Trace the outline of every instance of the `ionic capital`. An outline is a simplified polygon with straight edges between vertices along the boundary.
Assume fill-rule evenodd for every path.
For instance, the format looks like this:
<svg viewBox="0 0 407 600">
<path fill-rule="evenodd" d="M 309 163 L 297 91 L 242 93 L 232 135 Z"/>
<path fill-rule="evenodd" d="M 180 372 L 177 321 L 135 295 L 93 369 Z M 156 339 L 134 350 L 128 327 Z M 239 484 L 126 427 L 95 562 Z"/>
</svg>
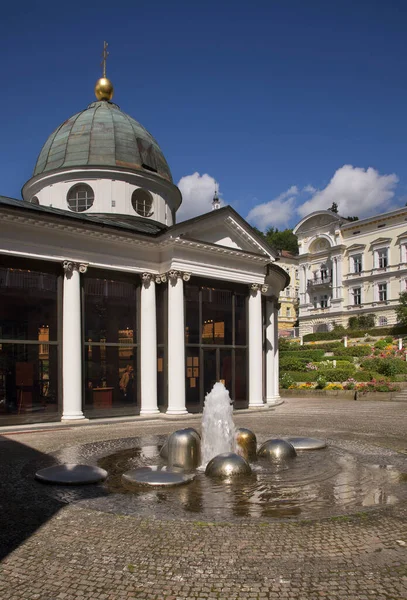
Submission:
<svg viewBox="0 0 407 600">
<path fill-rule="evenodd" d="M 80 273 L 86 273 L 88 266 L 88 264 L 84 263 L 80 263 L 72 261 L 63 261 L 63 269 L 66 274 L 71 273 L 74 271 L 78 271 Z"/>
</svg>

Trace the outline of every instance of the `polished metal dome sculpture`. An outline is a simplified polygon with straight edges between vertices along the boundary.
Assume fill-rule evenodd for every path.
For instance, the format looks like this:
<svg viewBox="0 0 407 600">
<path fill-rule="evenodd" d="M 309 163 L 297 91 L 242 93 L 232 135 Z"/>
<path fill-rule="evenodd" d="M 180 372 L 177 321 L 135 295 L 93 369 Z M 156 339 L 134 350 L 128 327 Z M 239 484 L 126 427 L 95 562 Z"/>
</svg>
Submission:
<svg viewBox="0 0 407 600">
<path fill-rule="evenodd" d="M 236 439 L 237 453 L 248 461 L 252 461 L 256 460 L 257 456 L 257 442 L 255 434 L 251 430 L 244 428 L 238 428 L 236 431 Z"/>
<path fill-rule="evenodd" d="M 173 432 L 168 439 L 167 447 L 168 463 L 169 467 L 175 467 L 190 470 L 199 466 L 201 458 L 200 443 L 200 437 L 197 431 L 192 428 L 187 428 Z"/>
<path fill-rule="evenodd" d="M 272 439 L 265 442 L 260 448 L 257 454 L 259 458 L 271 460 L 283 460 L 295 458 L 297 455 L 296 451 L 293 445 L 289 442 L 285 440 L 281 439 Z"/>
<path fill-rule="evenodd" d="M 251 468 L 247 461 L 243 457 L 233 453 L 224 453 L 214 457 L 208 464 L 205 471 L 205 474 L 210 477 L 217 478 L 222 478 L 239 477 L 251 474 Z"/>
</svg>

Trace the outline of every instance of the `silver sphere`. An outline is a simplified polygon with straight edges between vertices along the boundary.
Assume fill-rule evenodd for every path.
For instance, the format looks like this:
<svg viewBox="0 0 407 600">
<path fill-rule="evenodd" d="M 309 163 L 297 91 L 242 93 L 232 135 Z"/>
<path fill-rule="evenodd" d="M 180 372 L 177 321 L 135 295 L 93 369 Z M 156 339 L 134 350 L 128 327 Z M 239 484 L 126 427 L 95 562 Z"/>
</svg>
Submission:
<svg viewBox="0 0 407 600">
<path fill-rule="evenodd" d="M 297 454 L 295 449 L 293 445 L 289 442 L 285 440 L 279 439 L 272 439 L 265 442 L 260 448 L 258 452 L 258 458 L 264 458 L 270 460 L 283 460 L 295 458 Z"/>
<path fill-rule="evenodd" d="M 169 467 L 176 467 L 188 470 L 194 469 L 199 466 L 201 457 L 200 446 L 200 435 L 192 428 L 188 428 L 173 432 L 168 439 L 168 463 Z"/>
<path fill-rule="evenodd" d="M 237 453 L 248 461 L 256 460 L 257 456 L 257 442 L 255 434 L 251 430 L 244 428 L 238 428 L 236 431 L 236 437 Z"/>
<path fill-rule="evenodd" d="M 214 458 L 210 460 L 205 470 L 205 474 L 210 477 L 222 478 L 237 477 L 251 474 L 251 468 L 247 461 L 243 457 L 233 453 L 224 453 L 214 457 Z"/>
<path fill-rule="evenodd" d="M 160 453 L 160 457 L 167 461 L 168 457 L 168 439 L 167 439 L 161 448 Z M 187 432 L 192 434 L 196 436 L 199 442 L 199 444 L 201 439 L 200 435 L 197 430 L 191 427 L 177 431 Z"/>
</svg>

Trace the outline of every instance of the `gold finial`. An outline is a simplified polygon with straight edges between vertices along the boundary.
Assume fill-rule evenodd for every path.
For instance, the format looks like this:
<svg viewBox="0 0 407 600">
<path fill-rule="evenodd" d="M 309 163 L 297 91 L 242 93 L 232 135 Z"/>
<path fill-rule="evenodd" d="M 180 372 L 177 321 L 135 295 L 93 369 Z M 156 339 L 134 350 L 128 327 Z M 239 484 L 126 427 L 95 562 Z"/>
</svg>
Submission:
<svg viewBox="0 0 407 600">
<path fill-rule="evenodd" d="M 107 51 L 108 43 L 104 41 L 101 66 L 102 66 L 102 77 L 96 82 L 95 91 L 96 98 L 99 100 L 105 100 L 109 101 L 112 99 L 114 90 L 113 86 L 110 80 L 106 78 L 106 62 L 109 52 Z"/>
</svg>

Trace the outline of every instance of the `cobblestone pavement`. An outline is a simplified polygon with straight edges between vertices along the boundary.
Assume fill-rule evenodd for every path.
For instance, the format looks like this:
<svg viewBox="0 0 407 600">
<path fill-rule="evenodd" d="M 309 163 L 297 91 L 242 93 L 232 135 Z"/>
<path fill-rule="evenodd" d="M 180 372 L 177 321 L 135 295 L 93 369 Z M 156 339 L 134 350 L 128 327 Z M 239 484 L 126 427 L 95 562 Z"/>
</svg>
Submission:
<svg viewBox="0 0 407 600">
<path fill-rule="evenodd" d="M 317 520 L 267 520 L 210 522 L 195 520 L 165 520 L 99 512 L 74 503 L 66 505 L 55 500 L 40 485 L 31 488 L 21 474 L 28 462 L 44 460 L 44 455 L 67 447 L 137 435 L 165 434 L 186 423 L 199 427 L 197 419 L 179 420 L 119 422 L 46 430 L 0 434 L 0 526 L 0 548 L 4 557 L 0 567 L 0 598 L 10 600 L 127 600 L 136 599 L 167 600 L 204 598 L 231 599 L 298 599 L 397 600 L 407 598 L 407 506 L 400 504 L 383 509 Z M 259 433 L 274 435 L 305 435 L 327 438 L 332 441 L 365 443 L 397 452 L 407 474 L 407 405 L 402 403 L 378 402 L 359 402 L 301 398 L 291 399 L 275 409 L 257 413 L 241 413 L 234 418 L 238 426 L 246 426 Z"/>
</svg>

